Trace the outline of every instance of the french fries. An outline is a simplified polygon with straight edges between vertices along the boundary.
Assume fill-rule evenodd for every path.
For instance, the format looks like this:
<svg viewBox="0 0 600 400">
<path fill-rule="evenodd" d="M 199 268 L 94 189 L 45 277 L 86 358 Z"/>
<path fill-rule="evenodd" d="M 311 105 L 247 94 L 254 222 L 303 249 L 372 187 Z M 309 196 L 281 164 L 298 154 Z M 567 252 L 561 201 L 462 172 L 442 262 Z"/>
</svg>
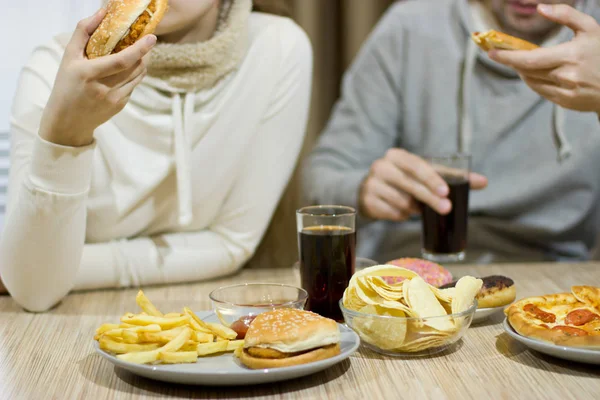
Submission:
<svg viewBox="0 0 600 400">
<path fill-rule="evenodd" d="M 197 348 L 197 352 L 199 356 L 203 356 L 218 353 L 225 352 L 227 349 L 228 341 L 219 341 L 221 342 L 204 343 L 198 344 Z"/>
<path fill-rule="evenodd" d="M 242 348 L 244 343 L 244 340 L 234 340 L 228 342 L 226 350 L 227 352 L 231 351 L 235 351 L 239 348 Z"/>
<path fill-rule="evenodd" d="M 243 351 L 243 346 L 241 346 L 236 349 L 235 348 L 234 355 L 235 357 L 240 358 Z"/>
<path fill-rule="evenodd" d="M 150 301 L 145 295 L 140 289 L 136 297 L 136 302 L 141 309 L 150 316 L 162 317 L 163 315 Z"/>
<path fill-rule="evenodd" d="M 197 351 L 182 351 L 180 352 L 163 352 L 159 353 L 159 360 L 166 364 L 191 363 L 196 363 L 198 356 Z"/>
<path fill-rule="evenodd" d="M 190 309 L 186 307 L 180 312 L 162 313 L 141 290 L 137 293 L 136 302 L 142 311 L 137 314 L 126 312 L 120 319 L 120 324 L 103 324 L 96 330 L 94 339 L 98 341 L 100 348 L 108 352 L 115 354 L 118 359 L 136 364 L 164 364 L 195 363 L 199 357 L 229 352 L 240 352 L 243 346 L 243 340 L 236 340 L 237 333 L 224 325 L 204 322 Z"/>
<path fill-rule="evenodd" d="M 147 351 L 156 349 L 160 347 L 158 344 L 151 343 L 149 344 L 130 344 L 116 341 L 111 339 L 107 337 L 102 337 L 99 341 L 100 348 L 117 354 L 121 354 Z"/>
<path fill-rule="evenodd" d="M 122 322 L 135 325 L 150 325 L 155 324 L 159 325 L 163 329 L 169 329 L 174 328 L 179 326 L 183 326 L 188 324 L 190 317 L 188 316 L 183 316 L 176 318 L 171 318 L 159 317 L 140 315 L 126 315 L 121 318 Z"/>
</svg>

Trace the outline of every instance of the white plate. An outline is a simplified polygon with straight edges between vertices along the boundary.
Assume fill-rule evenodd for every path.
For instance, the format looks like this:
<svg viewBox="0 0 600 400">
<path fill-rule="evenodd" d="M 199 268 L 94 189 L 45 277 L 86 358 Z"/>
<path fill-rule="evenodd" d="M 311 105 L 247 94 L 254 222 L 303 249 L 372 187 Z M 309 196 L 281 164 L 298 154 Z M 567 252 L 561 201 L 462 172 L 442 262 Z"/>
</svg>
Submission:
<svg viewBox="0 0 600 400">
<path fill-rule="evenodd" d="M 196 364 L 158 365 L 140 365 L 122 361 L 99 348 L 98 342 L 94 340 L 94 348 L 99 354 L 113 364 L 134 374 L 155 380 L 183 384 L 214 386 L 226 386 L 249 385 L 287 380 L 306 376 L 326 369 L 350 357 L 359 348 L 360 340 L 356 333 L 343 325 L 338 324 L 341 332 L 341 353 L 334 357 L 324 360 L 302 365 L 275 369 L 251 370 L 243 366 L 235 356 L 231 353 L 210 357 L 199 358 Z M 219 322 L 213 312 L 198 312 L 199 317 L 208 322 Z"/>
<path fill-rule="evenodd" d="M 485 308 L 477 309 L 473 317 L 472 323 L 477 323 L 483 321 L 487 319 L 493 315 L 504 310 L 505 307 L 495 307 L 493 308 Z"/>
<path fill-rule="evenodd" d="M 554 357 L 576 362 L 600 365 L 600 350 L 592 350 L 580 348 L 559 346 L 551 343 L 544 342 L 539 340 L 528 338 L 517 333 L 510 325 L 506 318 L 503 323 L 503 326 L 508 335 L 531 349 Z"/>
</svg>

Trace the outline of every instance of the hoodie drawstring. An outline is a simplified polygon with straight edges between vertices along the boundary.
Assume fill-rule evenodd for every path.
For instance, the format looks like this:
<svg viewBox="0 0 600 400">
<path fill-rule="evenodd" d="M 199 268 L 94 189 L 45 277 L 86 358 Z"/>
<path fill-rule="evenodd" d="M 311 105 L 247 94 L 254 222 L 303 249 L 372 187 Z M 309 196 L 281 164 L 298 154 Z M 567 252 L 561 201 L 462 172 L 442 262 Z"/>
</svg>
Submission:
<svg viewBox="0 0 600 400">
<path fill-rule="evenodd" d="M 470 114 L 470 110 L 471 77 L 472 77 L 477 58 L 477 45 L 470 38 L 468 41 L 466 53 L 465 62 L 461 79 L 460 106 L 460 124 L 458 142 L 458 147 L 459 153 L 469 153 L 470 151 L 472 136 L 472 123 Z"/>
<path fill-rule="evenodd" d="M 565 112 L 563 108 L 555 104 L 553 106 L 553 125 L 555 137 L 558 149 L 558 155 L 559 161 L 564 161 L 571 155 L 572 149 L 564 130 L 565 124 Z"/>
<path fill-rule="evenodd" d="M 178 221 L 180 226 L 186 226 L 190 224 L 193 218 L 192 205 L 191 180 L 191 170 L 190 166 L 191 154 L 191 149 L 189 140 L 189 136 L 186 130 L 190 125 L 189 117 L 194 113 L 194 96 L 192 92 L 185 94 L 175 94 L 172 106 L 172 112 L 174 124 L 174 142 L 175 162 L 177 186 L 178 202 Z"/>
</svg>

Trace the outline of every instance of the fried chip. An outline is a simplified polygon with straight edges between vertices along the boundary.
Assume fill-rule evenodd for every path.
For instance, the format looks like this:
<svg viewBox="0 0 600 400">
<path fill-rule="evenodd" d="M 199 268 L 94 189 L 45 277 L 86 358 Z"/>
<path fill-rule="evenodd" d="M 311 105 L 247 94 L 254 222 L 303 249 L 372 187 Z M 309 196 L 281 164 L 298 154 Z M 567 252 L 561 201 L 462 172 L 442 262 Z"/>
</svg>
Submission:
<svg viewBox="0 0 600 400">
<path fill-rule="evenodd" d="M 480 279 L 469 276 L 466 276 L 459 279 L 455 287 L 455 294 L 452 300 L 451 307 L 453 314 L 458 314 L 468 309 L 472 306 L 476 296 L 479 292 L 484 282 Z"/>
<path fill-rule="evenodd" d="M 350 280 L 349 287 L 355 286 L 355 282 L 358 278 L 366 276 L 397 277 L 403 277 L 409 279 L 411 279 L 418 275 L 414 272 L 410 270 L 400 267 L 389 265 L 380 265 L 366 268 L 354 274 Z"/>
<path fill-rule="evenodd" d="M 378 281 L 372 278 L 379 278 L 377 277 L 367 277 L 366 281 L 369 285 L 373 291 L 375 291 L 379 296 L 385 300 L 398 301 L 403 298 L 403 294 L 401 290 L 399 291 L 392 291 L 385 287 L 380 286 Z"/>
<path fill-rule="evenodd" d="M 402 318 L 379 318 L 378 317 L 356 317 L 354 321 L 354 326 L 362 339 L 371 344 L 383 349 L 391 349 L 399 347 L 403 344 L 406 334 L 406 319 Z M 362 313 L 379 315 L 383 317 L 405 317 L 404 313 L 399 310 L 391 310 L 382 308 L 377 306 L 369 305 L 360 310 Z"/>
<path fill-rule="evenodd" d="M 362 301 L 360 297 L 358 297 L 357 291 L 355 287 L 347 289 L 344 293 L 343 300 L 342 300 L 345 307 L 351 310 L 357 311 L 367 305 L 364 301 Z"/>
<path fill-rule="evenodd" d="M 399 351 L 408 352 L 417 352 L 441 346 L 445 344 L 447 340 L 446 338 L 432 336 L 422 337 L 405 343 L 401 346 L 393 350 Z"/>
<path fill-rule="evenodd" d="M 454 330 L 455 327 L 453 322 L 445 318 L 432 318 L 426 319 L 429 317 L 438 317 L 447 315 L 446 311 L 440 303 L 430 288 L 430 286 L 421 277 L 417 277 L 410 280 L 408 286 L 409 284 L 408 302 L 412 309 L 417 313 L 420 318 L 424 318 L 424 324 L 441 331 L 447 331 Z"/>
</svg>

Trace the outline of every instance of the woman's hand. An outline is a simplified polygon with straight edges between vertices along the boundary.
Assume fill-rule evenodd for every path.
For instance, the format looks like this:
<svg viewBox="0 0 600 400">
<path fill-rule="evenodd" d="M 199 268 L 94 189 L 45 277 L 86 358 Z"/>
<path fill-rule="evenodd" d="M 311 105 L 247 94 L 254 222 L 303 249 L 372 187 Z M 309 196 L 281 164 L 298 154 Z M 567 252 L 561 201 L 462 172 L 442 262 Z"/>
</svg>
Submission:
<svg viewBox="0 0 600 400">
<path fill-rule="evenodd" d="M 432 165 L 422 158 L 403 149 L 394 148 L 388 151 L 385 156 L 372 164 L 369 174 L 362 184 L 359 190 L 359 209 L 361 214 L 369 218 L 397 221 L 403 221 L 420 212 L 419 203 L 425 203 L 444 216 L 452 210 L 452 204 L 448 198 L 449 192 L 448 185 Z M 487 178 L 479 174 L 471 173 L 469 177 L 472 190 L 484 189 L 488 183 Z"/>
<path fill-rule="evenodd" d="M 490 51 L 490 58 L 516 69 L 527 84 L 540 95 L 563 107 L 574 110 L 600 113 L 600 27 L 594 18 L 566 5 L 538 5 L 538 12 L 548 19 L 571 28 L 575 33 L 575 37 L 572 41 L 548 48 L 542 48 L 530 51 Z"/>
<path fill-rule="evenodd" d="M 120 53 L 90 60 L 85 55 L 85 48 L 91 35 L 99 25 L 106 13 L 102 9 L 90 18 L 80 21 L 65 51 L 53 89 L 41 120 L 40 135 L 43 139 L 60 145 L 71 146 L 88 146 L 93 140 L 93 133 L 96 128 L 110 119 L 124 108 L 133 90 L 141 81 L 147 72 L 142 58 L 149 52 L 156 42 L 155 35 L 148 35 Z"/>
</svg>

